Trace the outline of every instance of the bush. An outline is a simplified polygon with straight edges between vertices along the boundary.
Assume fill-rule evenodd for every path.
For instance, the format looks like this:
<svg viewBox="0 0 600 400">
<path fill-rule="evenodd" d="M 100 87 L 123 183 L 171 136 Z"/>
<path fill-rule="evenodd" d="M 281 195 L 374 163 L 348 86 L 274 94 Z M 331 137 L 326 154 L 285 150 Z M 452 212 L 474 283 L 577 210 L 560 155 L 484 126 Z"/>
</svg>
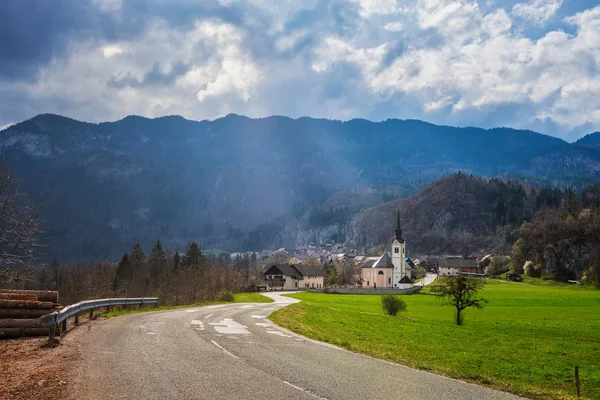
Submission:
<svg viewBox="0 0 600 400">
<path fill-rule="evenodd" d="M 405 311 L 407 307 L 405 301 L 393 295 L 383 295 L 381 298 L 382 307 L 385 314 L 393 316 L 396 316 L 399 311 Z"/>
<path fill-rule="evenodd" d="M 220 302 L 235 302 L 234 295 L 231 291 L 224 289 L 223 289 L 217 295 L 216 294 L 215 301 Z"/>
<path fill-rule="evenodd" d="M 523 267 L 525 274 L 531 277 L 541 277 L 542 272 L 542 268 L 541 267 L 536 265 L 532 262 L 530 261 L 526 261 Z"/>
</svg>

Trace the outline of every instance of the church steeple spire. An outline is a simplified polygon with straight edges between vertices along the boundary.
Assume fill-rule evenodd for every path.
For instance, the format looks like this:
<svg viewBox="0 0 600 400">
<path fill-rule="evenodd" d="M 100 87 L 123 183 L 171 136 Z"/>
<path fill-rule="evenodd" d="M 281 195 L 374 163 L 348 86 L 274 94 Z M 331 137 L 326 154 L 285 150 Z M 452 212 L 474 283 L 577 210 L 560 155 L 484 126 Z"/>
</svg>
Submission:
<svg viewBox="0 0 600 400">
<path fill-rule="evenodd" d="M 395 237 L 399 242 L 403 242 L 401 225 L 400 222 L 400 212 L 398 209 L 397 214 L 397 226 L 395 232 Z"/>
</svg>

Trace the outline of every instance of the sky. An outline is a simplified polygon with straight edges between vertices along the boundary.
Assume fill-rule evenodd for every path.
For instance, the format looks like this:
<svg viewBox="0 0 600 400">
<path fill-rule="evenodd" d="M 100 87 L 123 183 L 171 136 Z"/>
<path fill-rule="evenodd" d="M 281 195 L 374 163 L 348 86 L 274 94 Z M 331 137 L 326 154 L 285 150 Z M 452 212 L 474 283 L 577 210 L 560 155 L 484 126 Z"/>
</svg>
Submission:
<svg viewBox="0 0 600 400">
<path fill-rule="evenodd" d="M 600 128 L 600 6 L 589 0 L 531 0 L 527 1 L 471 0 L 247 0 L 2 0 L 0 4 L 0 129 L 42 113 L 54 113 L 89 122 L 112 121 L 134 114 L 150 117 L 181 115 L 192 120 L 213 119 L 232 113 L 261 118 L 270 115 L 303 116 L 344 120 L 363 118 L 378 121 L 390 118 L 419 119 L 444 125 L 489 127 L 504 126 L 534 130 L 571 141 Z"/>
</svg>

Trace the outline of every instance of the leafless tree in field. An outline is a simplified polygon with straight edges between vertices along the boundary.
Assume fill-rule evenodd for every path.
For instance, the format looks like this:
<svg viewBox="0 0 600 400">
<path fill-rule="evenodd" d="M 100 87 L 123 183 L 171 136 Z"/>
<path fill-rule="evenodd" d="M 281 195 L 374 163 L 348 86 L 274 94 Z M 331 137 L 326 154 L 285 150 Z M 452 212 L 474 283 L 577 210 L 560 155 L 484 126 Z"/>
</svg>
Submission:
<svg viewBox="0 0 600 400">
<path fill-rule="evenodd" d="M 14 173 L 3 165 L 0 160 L 0 288 L 7 286 L 10 282 L 26 279 L 34 257 L 34 250 L 41 245 L 38 238 L 41 232 L 40 221 L 37 215 L 38 207 L 35 202 L 27 198 L 21 193 L 15 180 Z"/>
</svg>

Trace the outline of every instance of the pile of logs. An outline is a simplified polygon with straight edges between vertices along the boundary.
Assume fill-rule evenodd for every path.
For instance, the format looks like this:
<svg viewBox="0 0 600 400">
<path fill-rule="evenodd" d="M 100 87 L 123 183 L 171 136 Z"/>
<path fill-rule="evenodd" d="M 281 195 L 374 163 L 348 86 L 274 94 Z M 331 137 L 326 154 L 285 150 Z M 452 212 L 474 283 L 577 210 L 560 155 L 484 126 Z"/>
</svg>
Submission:
<svg viewBox="0 0 600 400">
<path fill-rule="evenodd" d="M 48 330 L 44 328 L 39 317 L 53 312 L 61 308 L 58 302 L 58 292 L 54 291 L 10 290 L 0 290 L 0 339 L 24 336 L 41 336 L 48 335 Z"/>
</svg>

